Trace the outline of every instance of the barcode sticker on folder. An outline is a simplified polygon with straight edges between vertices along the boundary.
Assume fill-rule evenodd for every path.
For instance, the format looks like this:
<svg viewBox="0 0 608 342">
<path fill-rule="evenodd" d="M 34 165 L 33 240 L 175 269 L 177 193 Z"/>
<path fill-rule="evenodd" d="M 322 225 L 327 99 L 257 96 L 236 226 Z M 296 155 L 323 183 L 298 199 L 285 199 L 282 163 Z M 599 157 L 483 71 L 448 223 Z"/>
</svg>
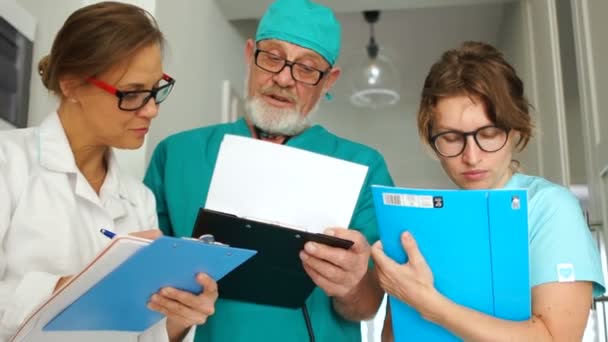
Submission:
<svg viewBox="0 0 608 342">
<path fill-rule="evenodd" d="M 433 198 L 432 196 L 424 195 L 400 194 L 392 193 L 383 193 L 383 198 L 384 204 L 389 205 L 393 205 L 410 207 L 433 208 L 434 204 Z"/>
</svg>

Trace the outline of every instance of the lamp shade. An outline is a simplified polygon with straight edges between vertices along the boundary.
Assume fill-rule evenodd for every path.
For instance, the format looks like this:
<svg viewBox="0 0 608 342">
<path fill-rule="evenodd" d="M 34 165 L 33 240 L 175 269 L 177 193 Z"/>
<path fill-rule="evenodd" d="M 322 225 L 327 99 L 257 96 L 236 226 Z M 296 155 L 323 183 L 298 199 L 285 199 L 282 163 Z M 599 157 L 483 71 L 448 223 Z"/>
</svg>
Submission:
<svg viewBox="0 0 608 342">
<path fill-rule="evenodd" d="M 365 57 L 362 62 L 355 66 L 351 74 L 351 82 L 353 90 L 350 100 L 352 104 L 359 107 L 372 108 L 380 108 L 394 105 L 399 102 L 400 98 L 399 92 L 400 86 L 397 70 L 389 59 L 381 51 L 374 58 L 365 53 L 360 54 Z"/>
</svg>

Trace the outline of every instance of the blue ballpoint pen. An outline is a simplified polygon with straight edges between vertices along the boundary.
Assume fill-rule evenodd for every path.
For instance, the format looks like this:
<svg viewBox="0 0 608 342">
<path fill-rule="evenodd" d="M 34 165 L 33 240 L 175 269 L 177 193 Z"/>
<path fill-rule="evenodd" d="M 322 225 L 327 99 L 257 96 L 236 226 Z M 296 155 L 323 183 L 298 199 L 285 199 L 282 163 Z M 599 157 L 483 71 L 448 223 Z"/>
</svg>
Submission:
<svg viewBox="0 0 608 342">
<path fill-rule="evenodd" d="M 104 228 L 100 229 L 101 230 L 99 231 L 107 237 L 111 239 L 112 239 L 116 234 L 106 229 L 102 229 Z"/>
</svg>

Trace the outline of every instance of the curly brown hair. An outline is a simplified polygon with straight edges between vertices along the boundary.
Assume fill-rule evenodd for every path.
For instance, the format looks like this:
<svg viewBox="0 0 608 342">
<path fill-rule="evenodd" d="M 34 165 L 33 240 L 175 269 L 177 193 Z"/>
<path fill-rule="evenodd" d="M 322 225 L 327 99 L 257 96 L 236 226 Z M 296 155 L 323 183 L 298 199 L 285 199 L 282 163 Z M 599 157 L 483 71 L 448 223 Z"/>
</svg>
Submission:
<svg viewBox="0 0 608 342">
<path fill-rule="evenodd" d="M 519 131 L 519 139 L 516 146 L 520 151 L 524 149 L 532 135 L 533 125 L 529 111 L 530 105 L 524 94 L 524 86 L 514 69 L 504 58 L 501 52 L 487 43 L 467 41 L 463 43 L 460 47 L 446 51 L 441 57 L 431 68 L 426 78 L 422 92 L 417 118 L 418 129 L 421 140 L 429 147 L 433 124 L 435 107 L 441 98 L 464 95 L 480 99 L 483 103 L 490 119 L 497 127 Z"/>
</svg>

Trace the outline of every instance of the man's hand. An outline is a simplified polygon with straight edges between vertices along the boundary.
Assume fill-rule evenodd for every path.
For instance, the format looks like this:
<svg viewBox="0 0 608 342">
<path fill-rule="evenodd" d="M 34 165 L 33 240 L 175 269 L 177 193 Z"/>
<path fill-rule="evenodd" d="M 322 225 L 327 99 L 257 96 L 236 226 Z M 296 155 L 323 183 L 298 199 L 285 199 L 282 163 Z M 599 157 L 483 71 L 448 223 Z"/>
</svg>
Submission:
<svg viewBox="0 0 608 342">
<path fill-rule="evenodd" d="M 215 303 L 218 297 L 217 283 L 206 274 L 201 273 L 196 276 L 197 281 L 203 288 L 203 292 L 198 295 L 168 287 L 162 289 L 151 297 L 148 307 L 167 316 L 167 331 L 171 341 L 180 341 L 184 337 L 191 326 L 204 324 L 209 316 L 213 315 L 215 310 Z"/>
<path fill-rule="evenodd" d="M 346 297 L 353 293 L 361 281 L 368 271 L 368 262 L 371 251 L 369 244 L 363 235 L 359 231 L 340 228 L 333 228 L 325 231 L 325 234 L 353 241 L 353 246 L 347 250 L 314 242 L 306 242 L 304 249 L 300 253 L 300 257 L 303 262 L 304 269 L 316 285 L 323 289 L 328 296 L 333 297 Z"/>
<path fill-rule="evenodd" d="M 328 296 L 333 297 L 333 307 L 343 318 L 353 321 L 359 321 L 371 318 L 376 313 L 381 302 L 383 293 L 377 282 L 375 271 L 368 267 L 371 249 L 365 237 L 359 231 L 340 228 L 327 229 L 326 234 L 353 241 L 353 246 L 347 250 L 308 241 L 300 254 L 304 268 L 315 284 L 325 291 Z"/>
</svg>

